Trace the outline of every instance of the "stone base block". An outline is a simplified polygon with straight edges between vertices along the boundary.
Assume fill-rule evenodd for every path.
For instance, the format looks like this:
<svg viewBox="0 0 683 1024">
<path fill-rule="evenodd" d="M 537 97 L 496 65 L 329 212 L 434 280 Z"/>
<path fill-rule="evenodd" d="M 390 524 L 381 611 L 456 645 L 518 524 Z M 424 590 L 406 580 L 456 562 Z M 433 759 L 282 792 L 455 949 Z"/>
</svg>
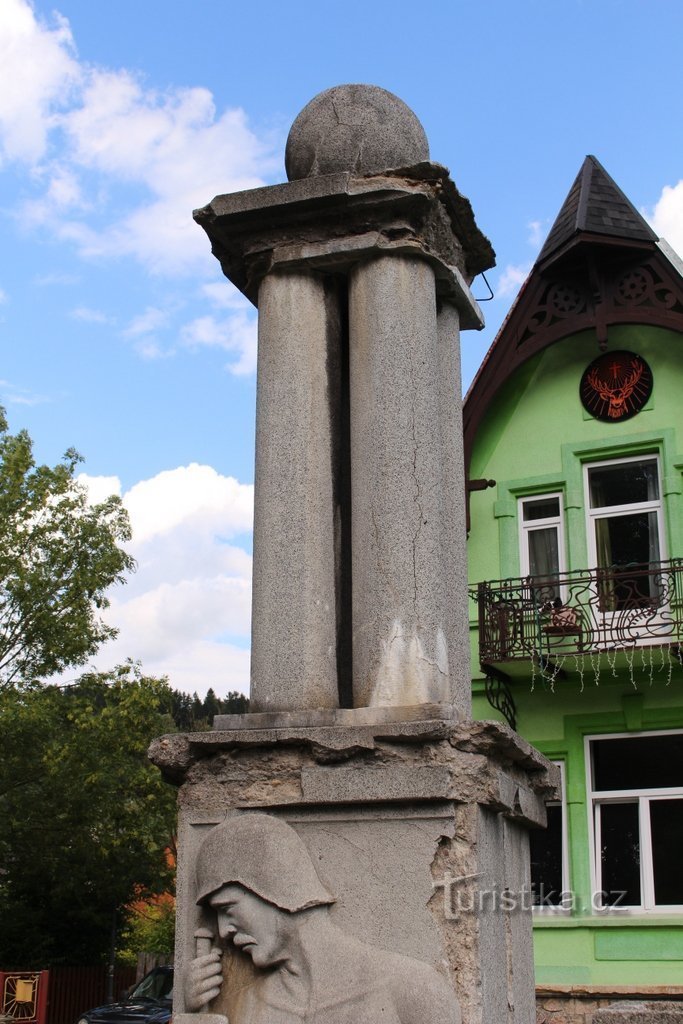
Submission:
<svg viewBox="0 0 683 1024">
<path fill-rule="evenodd" d="M 174 1016 L 195 1010 L 227 1016 L 231 1024 L 261 1024 L 267 979 L 258 946 L 223 940 L 221 993 L 205 1007 L 193 1005 L 190 980 L 196 956 L 205 948 L 207 931 L 219 945 L 217 907 L 197 904 L 197 897 L 218 885 L 236 883 L 288 914 L 286 927 L 300 920 L 304 929 L 320 926 L 321 942 L 329 942 L 337 964 L 322 985 L 333 1009 L 288 1010 L 282 1020 L 373 1024 L 457 1022 L 458 1003 L 464 1024 L 530 1024 L 535 1020 L 527 828 L 544 820 L 544 799 L 554 794 L 555 768 L 508 729 L 493 723 L 459 723 L 436 717 L 415 733 L 415 721 L 308 727 L 296 723 L 280 728 L 229 730 L 156 740 L 151 756 L 175 782 L 181 782 L 178 868 L 177 977 L 174 994 Z M 249 851 L 243 841 L 252 828 L 260 843 Z M 211 882 L 206 882 L 208 847 Z M 311 885 L 310 866 L 320 884 Z"/>
</svg>

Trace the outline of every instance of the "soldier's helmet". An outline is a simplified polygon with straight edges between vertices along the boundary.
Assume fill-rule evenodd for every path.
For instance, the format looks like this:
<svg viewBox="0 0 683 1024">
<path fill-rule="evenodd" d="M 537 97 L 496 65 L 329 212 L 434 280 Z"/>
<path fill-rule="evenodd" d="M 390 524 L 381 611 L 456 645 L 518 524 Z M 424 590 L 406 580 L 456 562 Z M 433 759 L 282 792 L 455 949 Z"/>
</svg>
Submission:
<svg viewBox="0 0 683 1024">
<path fill-rule="evenodd" d="M 293 828 L 278 818 L 262 813 L 243 813 L 229 816 L 209 833 L 202 843 L 196 861 L 197 904 L 203 904 L 224 885 L 236 883 L 268 902 L 284 910 L 292 912 L 335 902 L 335 898 L 324 887 L 320 881 L 305 845 Z"/>
</svg>

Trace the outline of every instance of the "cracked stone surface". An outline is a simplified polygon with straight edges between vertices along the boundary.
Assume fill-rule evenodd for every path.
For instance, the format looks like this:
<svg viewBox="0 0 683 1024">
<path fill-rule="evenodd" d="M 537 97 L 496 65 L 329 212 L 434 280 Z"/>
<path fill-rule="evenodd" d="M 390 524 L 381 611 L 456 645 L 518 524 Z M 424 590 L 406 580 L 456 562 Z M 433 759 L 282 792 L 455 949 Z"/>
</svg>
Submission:
<svg viewBox="0 0 683 1024">
<path fill-rule="evenodd" d="M 180 783 L 177 962 L 177 1012 L 182 1012 L 184 967 L 193 954 L 196 928 L 210 925 L 197 909 L 194 864 L 202 838 L 229 813 L 266 812 L 288 821 L 303 840 L 324 886 L 338 897 L 333 909 L 336 923 L 365 942 L 425 961 L 451 979 L 467 1024 L 529 1024 L 533 1007 L 529 910 L 501 915 L 490 901 L 479 904 L 477 893 L 519 893 L 528 883 L 527 824 L 543 821 L 543 800 L 554 796 L 558 770 L 510 729 L 495 722 L 456 722 L 447 718 L 379 721 L 380 716 L 364 708 L 355 727 L 340 724 L 351 712 L 320 712 L 318 727 L 299 725 L 299 716 L 286 714 L 256 716 L 271 727 L 167 736 L 155 742 L 151 756 L 167 776 Z M 223 972 L 228 982 L 239 965 L 227 950 Z M 196 1024 L 211 1024 L 197 1017 Z"/>
<path fill-rule="evenodd" d="M 443 415 L 438 399 L 445 358 L 442 348 L 457 345 L 457 335 L 446 338 L 439 331 L 433 272 L 425 262 L 404 256 L 381 256 L 352 270 L 349 289 L 352 534 L 354 705 L 367 706 L 452 702 L 463 717 L 469 716 L 470 702 L 465 677 L 469 671 L 469 641 L 455 596 L 466 592 L 464 539 L 451 536 L 447 523 L 459 491 L 464 489 L 461 463 L 457 468 L 443 456 L 446 447 L 458 445 L 450 417 Z"/>
<path fill-rule="evenodd" d="M 324 280 L 308 273 L 290 271 L 287 275 L 269 274 L 260 289 L 254 522 L 252 674 L 251 705 L 252 711 L 274 711 L 292 708 L 333 708 L 339 704 L 336 657 L 335 537 L 334 422 L 325 397 L 336 390 L 333 362 L 328 354 L 339 346 L 339 313 Z"/>
<path fill-rule="evenodd" d="M 444 719 L 379 723 L 353 727 L 337 726 L 304 727 L 287 724 L 285 714 L 281 728 L 238 729 L 186 734 L 171 734 L 153 741 L 148 755 L 168 780 L 182 786 L 178 799 L 182 808 L 207 811 L 232 807 L 319 804 L 333 805 L 419 800 L 455 800 L 482 804 L 515 820 L 542 825 L 545 819 L 544 800 L 555 798 L 558 781 L 558 769 L 506 726 L 496 722 L 455 722 Z"/>
<path fill-rule="evenodd" d="M 429 146 L 423 127 L 411 109 L 395 95 L 377 86 L 358 84 L 350 84 L 331 88 L 315 96 L 295 119 L 287 140 L 285 163 L 288 178 L 292 180 L 346 171 L 368 174 L 402 167 L 429 160 Z"/>
</svg>

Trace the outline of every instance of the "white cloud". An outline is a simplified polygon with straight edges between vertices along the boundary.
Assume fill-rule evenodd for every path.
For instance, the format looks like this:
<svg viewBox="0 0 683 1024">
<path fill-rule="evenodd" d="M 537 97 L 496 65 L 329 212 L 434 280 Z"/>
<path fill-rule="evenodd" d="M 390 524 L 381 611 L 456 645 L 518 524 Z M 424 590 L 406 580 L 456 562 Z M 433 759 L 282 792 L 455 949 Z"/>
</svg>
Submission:
<svg viewBox="0 0 683 1024">
<path fill-rule="evenodd" d="M 119 638 L 105 646 L 94 661 L 102 669 L 129 657 L 142 662 L 145 672 L 168 676 L 172 685 L 178 689 L 204 691 L 211 685 L 220 694 L 232 689 L 248 690 L 250 612 L 251 608 L 251 555 L 226 539 L 251 532 L 254 488 L 217 473 L 212 467 L 194 464 L 162 472 L 133 486 L 122 498 L 131 518 L 133 541 L 127 546 L 139 567 L 125 586 L 112 589 L 107 619 L 120 630 Z M 118 477 L 96 477 L 81 473 L 78 480 L 87 486 L 92 500 L 100 500 L 112 493 L 121 493 Z"/>
<path fill-rule="evenodd" d="M 86 205 L 84 200 L 80 183 L 75 173 L 68 168 L 56 165 L 52 170 L 47 195 L 48 202 L 57 209 L 64 209 Z"/>
<path fill-rule="evenodd" d="M 174 353 L 173 345 L 161 344 L 155 335 L 168 331 L 171 324 L 173 310 L 170 306 L 164 309 L 158 307 L 148 306 L 144 311 L 133 318 L 122 332 L 123 337 L 133 340 L 135 350 L 140 357 L 148 361 L 171 357 Z"/>
<path fill-rule="evenodd" d="M 529 231 L 528 242 L 533 248 L 538 249 L 540 246 L 544 238 L 544 223 L 541 221 L 536 220 L 528 222 L 527 226 Z"/>
<path fill-rule="evenodd" d="M 147 307 L 144 312 L 135 317 L 129 324 L 123 332 L 124 336 L 134 338 L 154 333 L 167 327 L 169 323 L 170 318 L 168 310 L 164 310 L 154 307 Z"/>
<path fill-rule="evenodd" d="M 0 380 L 0 392 L 1 400 L 0 404 L 34 406 L 50 401 L 48 397 L 28 390 L 20 387 L 6 380 Z"/>
<path fill-rule="evenodd" d="M 253 308 L 251 304 L 227 278 L 203 284 L 200 290 L 201 295 L 210 301 L 216 309 L 244 310 Z"/>
<path fill-rule="evenodd" d="M 84 306 L 78 306 L 70 311 L 70 317 L 77 320 L 90 323 L 109 324 L 113 322 L 112 318 L 103 311 Z"/>
<path fill-rule="evenodd" d="M 154 273 L 190 273 L 206 266 L 210 246 L 204 233 L 192 220 L 192 209 L 204 204 L 219 193 L 253 187 L 263 183 L 257 171 L 268 157 L 263 146 L 248 126 L 242 110 L 229 110 L 218 116 L 210 91 L 202 88 L 175 89 L 161 94 L 145 88 L 128 70 L 91 72 L 79 105 L 63 116 L 62 125 L 70 143 L 69 156 L 77 168 L 96 173 L 106 179 L 144 187 L 146 198 L 101 231 L 93 232 L 79 223 L 64 226 L 87 257 L 133 256 Z"/>
<path fill-rule="evenodd" d="M 150 661 L 166 661 L 189 645 L 203 641 L 216 642 L 215 637 L 228 632 L 235 635 L 248 635 L 250 616 L 250 580 L 236 577 L 219 576 L 181 581 L 175 584 L 164 583 L 125 602 L 115 600 L 109 617 L 125 634 L 127 642 L 135 644 L 134 656 L 146 665 Z"/>
<path fill-rule="evenodd" d="M 683 256 L 683 179 L 674 186 L 665 186 L 650 218 L 650 223 L 659 236 L 664 238 L 679 255 Z"/>
<path fill-rule="evenodd" d="M 204 232 L 192 222 L 192 209 L 210 201 L 217 194 L 263 185 L 262 172 L 275 167 L 272 144 L 257 138 L 241 108 L 217 111 L 211 92 L 204 88 L 171 88 L 164 92 L 151 89 L 130 69 L 94 67 L 78 61 L 68 21 L 55 14 L 51 25 L 37 19 L 27 0 L 4 0 L 0 6 L 0 156 L 29 164 L 29 179 L 39 191 L 20 212 L 24 225 L 40 223 L 75 245 L 86 258 L 134 257 L 151 272 L 168 274 L 191 273 L 206 268 L 210 248 Z"/>
<path fill-rule="evenodd" d="M 79 484 L 86 488 L 88 496 L 88 500 L 90 504 L 97 504 L 105 500 L 113 494 L 121 496 L 121 484 L 120 479 L 116 476 L 93 476 L 81 471 L 77 476 L 76 479 Z"/>
<path fill-rule="evenodd" d="M 0 305 L 8 302 L 8 296 L 5 290 L 1 288 L 0 289 Z"/>
<path fill-rule="evenodd" d="M 203 696 L 208 688 L 212 687 L 217 696 L 222 697 L 235 690 L 248 695 L 249 687 L 250 652 L 248 648 L 241 648 L 233 644 L 204 640 L 186 645 L 171 655 L 152 662 L 148 659 L 143 659 L 143 670 L 157 676 L 167 676 L 174 689 L 189 693 L 197 692 Z M 109 668 L 127 657 L 122 647 L 121 654 L 116 661 L 110 660 L 101 666 Z"/>
<path fill-rule="evenodd" d="M 519 265 L 507 265 L 499 277 L 496 298 L 514 296 L 526 279 L 531 269 L 531 263 L 526 263 Z"/>
<path fill-rule="evenodd" d="M 79 275 L 59 272 L 53 272 L 36 276 L 33 280 L 33 284 L 42 287 L 57 285 L 56 286 L 76 285 L 81 281 Z"/>
<path fill-rule="evenodd" d="M 246 309 L 234 311 L 229 317 L 217 318 L 211 315 L 207 315 L 194 319 L 182 327 L 180 335 L 180 343 L 191 351 L 204 347 L 216 347 L 236 354 L 236 359 L 228 363 L 226 368 L 237 377 L 255 373 L 257 357 L 257 318 Z"/>
<path fill-rule="evenodd" d="M 194 463 L 188 466 L 162 472 L 153 478 L 136 484 L 125 495 L 125 503 L 131 517 L 135 541 L 141 541 L 168 531 L 189 520 L 214 529 L 224 537 L 251 531 L 253 518 L 253 486 L 239 483 L 235 478 L 221 476 L 211 467 Z"/>
<path fill-rule="evenodd" d="M 205 348 L 217 348 L 235 355 L 225 368 L 240 377 L 255 372 L 257 355 L 257 320 L 255 311 L 251 305 L 232 285 L 215 282 L 201 286 L 200 295 L 219 311 L 220 315 L 207 314 L 193 319 L 180 327 L 171 341 L 169 331 L 174 327 L 173 318 L 183 306 L 180 302 L 172 301 L 163 308 L 150 306 L 133 318 L 122 332 L 123 336 L 135 342 L 135 349 L 141 357 L 149 360 L 173 357 L 180 347 L 193 353 Z M 156 336 L 165 332 L 166 338 L 163 344 Z"/>
<path fill-rule="evenodd" d="M 0 6 L 0 157 L 36 162 L 46 154 L 49 133 L 55 128 L 59 109 L 72 95 L 82 76 L 82 70 L 75 58 L 73 40 L 68 22 L 58 14 L 53 15 L 54 23 L 52 27 L 37 20 L 30 5 L 24 0 L 4 0 Z"/>
<path fill-rule="evenodd" d="M 141 358 L 148 361 L 152 361 L 171 357 L 174 353 L 172 349 L 165 348 L 153 339 L 146 338 L 137 342 L 134 349 Z"/>
</svg>

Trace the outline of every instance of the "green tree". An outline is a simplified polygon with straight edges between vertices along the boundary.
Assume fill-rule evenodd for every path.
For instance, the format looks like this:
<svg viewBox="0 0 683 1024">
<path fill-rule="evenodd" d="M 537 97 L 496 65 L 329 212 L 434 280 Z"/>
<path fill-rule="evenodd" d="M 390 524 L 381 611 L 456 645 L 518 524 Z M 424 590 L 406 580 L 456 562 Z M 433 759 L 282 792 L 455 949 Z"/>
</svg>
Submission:
<svg viewBox="0 0 683 1024">
<path fill-rule="evenodd" d="M 221 713 L 226 714 L 243 714 L 248 712 L 249 708 L 249 698 L 243 694 L 237 691 L 229 691 L 226 697 L 221 700 Z"/>
<path fill-rule="evenodd" d="M 174 953 L 175 935 L 175 903 L 170 901 L 156 904 L 136 905 L 127 911 L 125 924 L 120 933 L 117 954 L 117 962 L 135 966 L 140 953 L 152 954 L 171 959 Z"/>
<path fill-rule="evenodd" d="M 102 620 L 98 613 L 108 605 L 106 590 L 134 567 L 133 559 L 118 545 L 131 537 L 128 516 L 117 495 L 97 505 L 88 505 L 85 489 L 77 484 L 74 474 L 81 457 L 71 449 L 54 469 L 34 462 L 31 440 L 25 430 L 11 436 L 4 413 L 0 408 L 0 687 L 23 683 L 82 664 L 116 631 Z"/>
<path fill-rule="evenodd" d="M 143 676 L 135 666 L 127 665 L 107 674 L 87 673 L 73 687 L 29 686 L 0 690 L 1 747 L 0 759 L 0 966 L 36 968 L 62 963 L 81 964 L 103 962 L 109 946 L 112 915 L 132 902 L 171 889 L 173 870 L 164 852 L 172 842 L 175 823 L 175 791 L 148 762 L 145 753 L 151 738 L 174 727 L 162 709 L 169 703 L 167 682 Z"/>
<path fill-rule="evenodd" d="M 203 716 L 210 724 L 215 716 L 221 712 L 221 705 L 213 689 L 209 688 L 203 703 L 202 712 L 202 718 Z"/>
<path fill-rule="evenodd" d="M 165 708 L 179 731 L 205 731 L 210 729 L 215 715 L 226 714 L 243 714 L 249 711 L 249 698 L 237 691 L 229 691 L 225 698 L 218 698 L 213 689 L 209 688 L 203 702 L 196 693 L 192 695 L 186 693 L 170 690 Z"/>
<path fill-rule="evenodd" d="M 192 699 L 190 707 L 190 711 L 193 723 L 196 724 L 200 723 L 204 717 L 203 708 L 203 703 L 196 692 L 192 695 Z"/>
</svg>

